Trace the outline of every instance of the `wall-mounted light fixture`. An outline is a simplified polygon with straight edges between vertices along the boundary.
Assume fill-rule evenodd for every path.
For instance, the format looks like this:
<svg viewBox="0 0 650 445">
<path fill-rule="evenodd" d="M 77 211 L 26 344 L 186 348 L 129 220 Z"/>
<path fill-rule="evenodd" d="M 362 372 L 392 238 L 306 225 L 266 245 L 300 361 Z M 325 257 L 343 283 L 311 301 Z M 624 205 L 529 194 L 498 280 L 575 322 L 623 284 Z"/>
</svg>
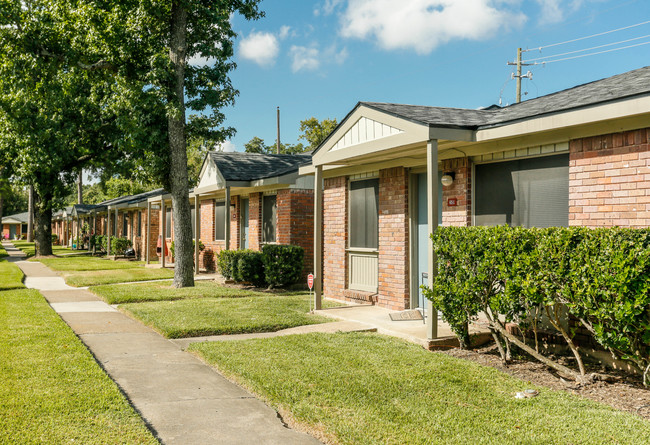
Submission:
<svg viewBox="0 0 650 445">
<path fill-rule="evenodd" d="M 453 172 L 445 172 L 441 178 L 441 182 L 443 186 L 450 186 L 453 182 L 455 178 L 455 172 L 451 171 Z"/>
</svg>

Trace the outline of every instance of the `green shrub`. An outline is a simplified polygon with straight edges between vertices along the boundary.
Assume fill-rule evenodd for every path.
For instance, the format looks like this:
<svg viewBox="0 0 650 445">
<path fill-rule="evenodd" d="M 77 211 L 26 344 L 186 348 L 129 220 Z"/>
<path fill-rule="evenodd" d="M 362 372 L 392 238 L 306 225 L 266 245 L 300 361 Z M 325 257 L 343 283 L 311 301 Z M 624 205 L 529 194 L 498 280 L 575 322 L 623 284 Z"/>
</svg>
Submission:
<svg viewBox="0 0 650 445">
<path fill-rule="evenodd" d="M 235 251 L 231 250 L 221 250 L 217 256 L 217 265 L 219 272 L 225 279 L 229 280 L 233 278 L 233 260 L 232 258 Z"/>
<path fill-rule="evenodd" d="M 126 238 L 111 237 L 111 249 L 114 255 L 124 255 L 125 251 L 133 245 L 130 239 Z"/>
<path fill-rule="evenodd" d="M 251 283 L 259 288 L 265 285 L 265 275 L 263 257 L 263 252 L 248 250 L 246 251 L 242 251 L 237 262 L 236 274 L 242 281 Z"/>
<path fill-rule="evenodd" d="M 231 279 L 237 282 L 243 281 L 239 268 L 239 259 L 248 252 L 254 252 L 249 250 L 222 250 L 219 255 L 218 264 L 220 272 L 225 279 Z"/>
<path fill-rule="evenodd" d="M 543 313 L 565 340 L 575 356 L 582 376 L 586 373 L 578 349 L 573 342 L 573 333 L 566 326 L 566 311 L 580 322 L 602 346 L 650 374 L 650 231 L 646 229 L 609 229 L 565 228 L 531 229 L 501 227 L 440 227 L 432 237 L 434 249 L 438 259 L 438 274 L 429 287 L 423 286 L 425 294 L 442 313 L 463 346 L 468 346 L 467 323 L 477 317 L 479 312 L 485 313 L 504 361 L 509 359 L 511 342 L 547 364 L 537 348 L 537 323 Z M 535 334 L 535 349 L 528 346 L 525 341 L 505 331 L 505 322 L 517 322 L 522 329 L 531 327 Z M 557 363 L 556 369 L 564 374 L 573 372 Z"/>
<path fill-rule="evenodd" d="M 170 245 L 169 250 L 171 253 L 172 257 L 175 256 L 175 252 L 174 241 L 172 241 Z M 199 240 L 199 250 L 200 252 L 204 251 L 205 247 L 205 246 L 202 241 Z M 192 242 L 193 248 L 193 252 L 196 244 L 194 239 Z"/>
<path fill-rule="evenodd" d="M 304 250 L 302 247 L 293 245 L 285 245 L 267 244 L 262 249 L 266 283 L 271 287 L 280 287 L 296 283 L 300 280 L 302 274 L 304 263 Z"/>
<path fill-rule="evenodd" d="M 51 234 L 51 237 L 52 243 L 56 243 L 58 240 L 58 235 L 54 234 Z"/>
</svg>

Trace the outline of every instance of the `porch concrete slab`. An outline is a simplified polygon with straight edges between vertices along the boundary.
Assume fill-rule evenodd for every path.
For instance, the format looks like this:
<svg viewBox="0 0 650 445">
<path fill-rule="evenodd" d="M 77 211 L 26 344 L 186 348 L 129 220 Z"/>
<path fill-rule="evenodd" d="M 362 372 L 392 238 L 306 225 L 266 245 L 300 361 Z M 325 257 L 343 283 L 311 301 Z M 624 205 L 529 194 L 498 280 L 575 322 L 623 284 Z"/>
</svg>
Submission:
<svg viewBox="0 0 650 445">
<path fill-rule="evenodd" d="M 90 334 L 94 334 L 123 333 L 127 332 L 134 333 L 146 333 L 151 334 L 152 330 L 139 322 L 132 319 L 117 311 L 113 312 L 87 313 L 73 312 L 60 314 L 61 318 L 74 330 L 77 335 Z"/>
<path fill-rule="evenodd" d="M 86 290 L 78 290 L 73 290 L 44 291 L 41 292 L 49 303 L 75 302 L 90 301 L 102 301 L 99 297 L 92 293 Z"/>
<path fill-rule="evenodd" d="M 228 341 L 278 337 L 282 336 L 312 333 L 323 333 L 376 331 L 375 327 L 353 321 L 339 321 L 337 322 L 325 323 L 313 325 L 309 325 L 290 328 L 275 332 L 250 334 L 223 335 L 196 337 L 170 340 L 185 350 L 191 343 L 218 341 Z"/>
<path fill-rule="evenodd" d="M 77 302 L 71 302 L 51 303 L 50 306 L 59 314 L 63 313 L 78 312 L 86 313 L 91 312 L 117 312 L 117 310 L 109 305 L 102 301 L 79 301 Z"/>
<path fill-rule="evenodd" d="M 398 337 L 414 343 L 419 344 L 428 349 L 432 347 L 433 343 L 427 337 L 426 326 L 423 320 L 414 320 L 392 321 L 389 314 L 400 311 L 393 311 L 373 305 L 351 305 L 315 311 L 317 314 L 342 320 L 352 321 L 364 324 L 370 327 L 374 327 L 378 333 Z M 438 339 L 432 341 L 447 345 L 456 338 L 448 324 L 438 319 Z M 472 325 L 470 328 L 470 333 L 476 333 L 483 332 L 486 330 L 481 326 Z"/>
</svg>

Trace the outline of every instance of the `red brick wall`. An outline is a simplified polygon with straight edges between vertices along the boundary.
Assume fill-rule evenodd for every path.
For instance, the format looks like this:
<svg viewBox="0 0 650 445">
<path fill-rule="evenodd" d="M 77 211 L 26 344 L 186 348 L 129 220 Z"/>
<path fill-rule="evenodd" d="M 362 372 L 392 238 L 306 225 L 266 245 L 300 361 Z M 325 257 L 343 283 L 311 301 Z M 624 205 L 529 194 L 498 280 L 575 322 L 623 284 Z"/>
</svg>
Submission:
<svg viewBox="0 0 650 445">
<path fill-rule="evenodd" d="M 454 182 L 449 186 L 443 186 L 442 203 L 442 226 L 471 226 L 471 166 L 468 158 L 456 158 L 442 161 L 442 173 L 455 172 L 455 177 Z M 455 199 L 457 206 L 451 206 L 448 205 L 450 199 Z"/>
<path fill-rule="evenodd" d="M 346 272 L 347 268 L 346 259 L 347 233 L 347 210 L 348 194 L 346 177 L 326 178 L 324 184 L 323 207 L 323 296 L 326 297 L 342 299 L 346 284 Z"/>
<path fill-rule="evenodd" d="M 305 253 L 303 273 L 303 277 L 306 281 L 306 276 L 313 272 L 313 263 L 314 203 L 313 190 L 295 189 L 296 190 L 284 189 L 277 192 L 277 214 L 276 237 L 277 242 L 281 244 L 289 244 L 301 246 Z"/>
<path fill-rule="evenodd" d="M 650 128 L 574 140 L 570 141 L 569 186 L 569 225 L 574 226 L 601 227 L 619 226 L 624 227 L 646 227 L 650 225 L 650 152 L 648 145 L 650 138 Z"/>
<path fill-rule="evenodd" d="M 379 256 L 378 298 L 377 305 L 396 310 L 402 310 L 410 307 L 409 276 L 409 235 L 408 188 L 409 176 L 405 168 L 401 167 L 379 170 Z"/>
</svg>

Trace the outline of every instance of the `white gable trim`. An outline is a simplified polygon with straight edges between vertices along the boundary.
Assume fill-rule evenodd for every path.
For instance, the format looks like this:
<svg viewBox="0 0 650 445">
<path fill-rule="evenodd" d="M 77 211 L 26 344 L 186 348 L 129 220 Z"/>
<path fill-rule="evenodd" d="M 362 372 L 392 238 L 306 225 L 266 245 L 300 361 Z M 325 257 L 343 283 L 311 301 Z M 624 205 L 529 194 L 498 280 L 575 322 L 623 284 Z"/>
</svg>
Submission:
<svg viewBox="0 0 650 445">
<path fill-rule="evenodd" d="M 428 125 L 416 123 L 366 106 L 361 104 L 339 126 L 329 138 L 314 155 L 312 161 L 314 165 L 330 164 L 363 154 L 370 154 L 397 147 L 418 144 L 429 139 L 429 129 Z M 372 130 L 369 138 L 368 131 L 372 123 Z"/>
<path fill-rule="evenodd" d="M 380 139 L 386 137 L 395 135 L 403 132 L 403 130 L 369 118 L 362 116 L 338 141 L 329 151 L 338 150 L 355 145 Z"/>
</svg>

